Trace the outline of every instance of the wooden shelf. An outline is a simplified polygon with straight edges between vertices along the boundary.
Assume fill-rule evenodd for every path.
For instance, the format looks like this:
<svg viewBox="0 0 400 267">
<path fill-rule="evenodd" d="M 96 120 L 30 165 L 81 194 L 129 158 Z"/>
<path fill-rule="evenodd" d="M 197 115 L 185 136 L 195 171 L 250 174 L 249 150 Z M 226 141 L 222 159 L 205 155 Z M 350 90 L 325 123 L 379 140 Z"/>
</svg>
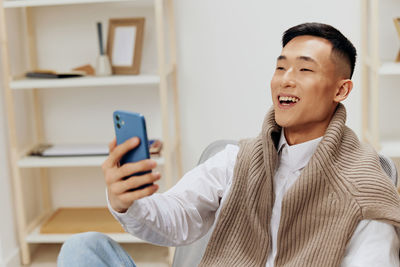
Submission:
<svg viewBox="0 0 400 267">
<path fill-rule="evenodd" d="M 107 3 L 127 2 L 131 2 L 140 5 L 152 5 L 154 1 L 148 0 L 56 0 L 58 1 L 52 0 L 4 0 L 3 3 L 4 8 L 12 8 L 29 7 L 50 6 L 63 5 L 84 4 Z"/>
<path fill-rule="evenodd" d="M 66 241 L 72 234 L 41 234 L 40 231 L 40 226 L 37 226 L 31 233 L 27 235 L 26 240 L 29 243 L 62 243 Z M 135 237 L 130 234 L 126 233 L 117 234 L 113 233 L 109 234 L 107 233 L 105 234 L 114 240 L 119 243 L 149 243 L 147 242 L 142 240 Z"/>
<path fill-rule="evenodd" d="M 374 63 L 372 59 L 370 57 L 366 57 L 363 61 L 363 64 L 367 66 L 369 68 L 376 72 L 378 72 L 378 74 L 383 76 L 386 75 L 400 75 L 400 63 L 388 61 L 381 64 L 377 63 Z"/>
<path fill-rule="evenodd" d="M 107 208 L 62 208 L 53 213 L 53 215 L 43 223 L 37 226 L 32 232 L 27 235 L 26 240 L 29 243 L 62 243 L 72 235 L 76 233 L 92 231 L 102 232 L 103 227 L 115 229 L 120 229 L 120 234 L 117 230 L 115 233 L 104 233 L 119 243 L 148 243 L 127 233 L 125 233 L 119 224 L 108 211 Z M 48 230 L 57 232 L 57 226 L 60 230 L 60 233 L 43 233 L 43 225 Z M 65 233 L 69 231 L 72 233 Z M 74 216 L 75 213 L 78 216 Z"/>
<path fill-rule="evenodd" d="M 381 147 L 380 153 L 393 158 L 400 158 L 400 139 L 398 140 L 384 140 L 380 143 Z"/>
<path fill-rule="evenodd" d="M 400 63 L 392 62 L 384 62 L 379 69 L 379 74 L 382 75 L 400 75 Z"/>
<path fill-rule="evenodd" d="M 23 156 L 18 162 L 18 166 L 22 168 L 32 168 L 55 167 L 97 167 L 102 165 L 106 158 L 106 156 L 86 156 L 52 157 L 28 156 Z M 159 166 L 164 164 L 164 158 L 160 157 L 155 157 L 151 159 L 154 159 Z"/>
<path fill-rule="evenodd" d="M 39 88 L 37 89 L 54 88 L 93 87 L 115 86 L 134 85 L 158 85 L 160 81 L 160 77 L 157 75 L 142 74 L 142 75 L 117 75 L 106 77 L 83 77 L 75 78 L 53 79 L 26 79 L 14 80 L 10 82 L 10 88 L 14 90 L 21 90 Z"/>
</svg>

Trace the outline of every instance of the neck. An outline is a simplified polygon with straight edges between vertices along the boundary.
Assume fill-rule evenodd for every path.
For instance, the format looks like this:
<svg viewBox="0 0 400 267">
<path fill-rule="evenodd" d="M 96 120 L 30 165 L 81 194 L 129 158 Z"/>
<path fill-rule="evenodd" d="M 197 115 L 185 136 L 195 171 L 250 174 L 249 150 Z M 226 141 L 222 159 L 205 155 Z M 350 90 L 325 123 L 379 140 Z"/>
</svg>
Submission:
<svg viewBox="0 0 400 267">
<path fill-rule="evenodd" d="M 320 137 L 324 135 L 327 128 L 329 124 L 329 120 L 328 123 L 321 124 L 317 125 L 305 125 L 296 129 L 297 128 L 284 128 L 284 132 L 286 140 L 289 145 L 294 145 L 306 142 Z"/>
<path fill-rule="evenodd" d="M 306 142 L 320 137 L 324 135 L 330 123 L 335 112 L 337 106 L 334 106 L 329 116 L 324 121 L 314 122 L 293 127 L 285 127 L 284 132 L 286 140 L 289 145 L 294 145 Z"/>
</svg>

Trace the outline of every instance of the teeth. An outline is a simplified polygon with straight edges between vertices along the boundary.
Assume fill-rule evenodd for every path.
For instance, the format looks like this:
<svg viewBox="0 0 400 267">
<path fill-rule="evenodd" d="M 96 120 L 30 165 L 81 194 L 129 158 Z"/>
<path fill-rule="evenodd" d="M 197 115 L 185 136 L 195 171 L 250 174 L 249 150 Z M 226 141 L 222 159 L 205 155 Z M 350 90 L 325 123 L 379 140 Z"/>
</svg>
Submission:
<svg viewBox="0 0 400 267">
<path fill-rule="evenodd" d="M 281 96 L 279 97 L 279 101 L 290 101 L 296 103 L 300 100 L 299 99 L 295 97 L 291 97 Z"/>
</svg>

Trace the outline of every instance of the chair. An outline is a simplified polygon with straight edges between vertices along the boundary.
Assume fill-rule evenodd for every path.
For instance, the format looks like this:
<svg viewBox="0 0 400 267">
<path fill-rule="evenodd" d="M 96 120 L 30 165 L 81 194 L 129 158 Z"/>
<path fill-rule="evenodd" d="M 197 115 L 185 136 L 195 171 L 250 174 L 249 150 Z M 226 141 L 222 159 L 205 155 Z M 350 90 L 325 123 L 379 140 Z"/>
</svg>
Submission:
<svg viewBox="0 0 400 267">
<path fill-rule="evenodd" d="M 207 245 L 213 231 L 213 226 L 207 234 L 200 239 L 189 245 L 177 247 L 174 255 L 172 267 L 177 267 L 198 266 L 204 254 Z M 218 140 L 208 145 L 201 155 L 198 164 L 202 163 L 220 151 L 224 149 L 226 145 L 231 144 L 237 145 L 239 142 L 232 140 Z M 398 173 L 395 165 L 392 160 L 388 157 L 384 155 L 379 155 L 380 162 L 383 170 L 387 173 L 388 176 L 397 187 L 398 181 Z"/>
</svg>

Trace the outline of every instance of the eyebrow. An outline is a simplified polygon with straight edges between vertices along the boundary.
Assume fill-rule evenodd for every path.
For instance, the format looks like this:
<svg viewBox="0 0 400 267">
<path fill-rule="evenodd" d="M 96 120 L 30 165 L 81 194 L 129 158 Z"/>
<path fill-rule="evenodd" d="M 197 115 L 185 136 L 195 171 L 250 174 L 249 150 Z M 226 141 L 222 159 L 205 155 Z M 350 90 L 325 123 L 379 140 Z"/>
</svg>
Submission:
<svg viewBox="0 0 400 267">
<path fill-rule="evenodd" d="M 316 63 L 317 65 L 317 61 L 314 59 L 310 57 L 306 56 L 300 56 L 295 59 L 300 60 Z M 278 62 L 280 60 L 287 60 L 287 57 L 283 55 L 281 55 L 277 58 Z"/>
</svg>

